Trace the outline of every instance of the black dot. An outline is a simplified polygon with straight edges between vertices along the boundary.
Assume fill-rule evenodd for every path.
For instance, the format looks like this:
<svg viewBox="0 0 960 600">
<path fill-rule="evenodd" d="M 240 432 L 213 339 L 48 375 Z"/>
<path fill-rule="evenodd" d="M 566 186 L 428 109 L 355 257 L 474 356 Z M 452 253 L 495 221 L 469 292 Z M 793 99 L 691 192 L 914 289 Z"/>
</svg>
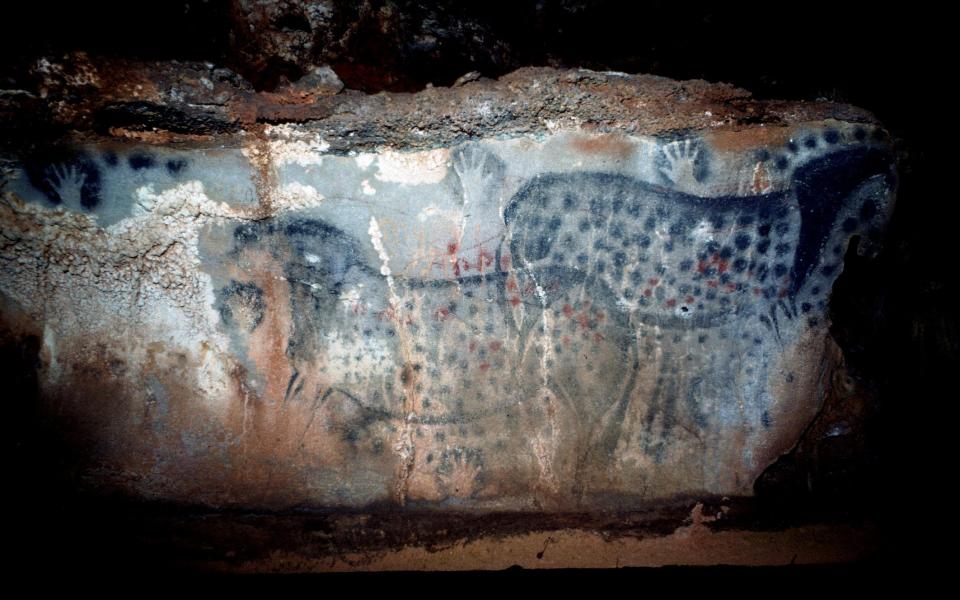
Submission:
<svg viewBox="0 0 960 600">
<path fill-rule="evenodd" d="M 754 215 L 741 215 L 738 219 L 738 224 L 742 226 L 747 226 L 751 225 L 754 221 Z"/>
<path fill-rule="evenodd" d="M 105 163 L 109 166 L 113 167 L 118 164 L 118 158 L 116 154 L 112 151 L 108 151 L 103 154 L 103 159 Z"/>
<path fill-rule="evenodd" d="M 746 269 L 747 265 L 747 261 L 743 258 L 737 258 L 733 263 L 733 270 L 739 273 L 742 272 Z"/>
<path fill-rule="evenodd" d="M 721 259 L 725 260 L 730 258 L 733 253 L 733 249 L 728 246 L 724 246 L 720 251 L 719 255 Z"/>
<path fill-rule="evenodd" d="M 714 229 L 720 229 L 724 226 L 725 222 L 722 216 L 716 215 L 711 218 L 711 223 Z"/>
<path fill-rule="evenodd" d="M 576 205 L 576 200 L 571 194 L 567 194 L 564 198 L 563 203 L 563 207 L 568 210 L 573 209 Z"/>
<path fill-rule="evenodd" d="M 829 144 L 835 144 L 839 142 L 840 137 L 838 131 L 831 129 L 829 129 L 824 132 L 823 136 L 825 141 Z"/>
<path fill-rule="evenodd" d="M 816 147 L 817 145 L 817 141 L 815 137 L 813 136 L 807 136 L 804 141 L 804 145 L 808 148 L 812 149 Z"/>
<path fill-rule="evenodd" d="M 789 159 L 785 156 L 779 156 L 775 162 L 775 166 L 778 170 L 782 171 L 786 169 L 789 165 Z"/>
<path fill-rule="evenodd" d="M 798 147 L 795 141 L 791 140 L 790 140 L 787 145 L 788 149 L 791 153 L 797 153 L 798 151 Z"/>
<path fill-rule="evenodd" d="M 851 233 L 855 231 L 858 225 L 857 219 L 850 217 L 843 221 L 842 228 L 845 233 Z"/>
<path fill-rule="evenodd" d="M 656 222 L 653 216 L 648 216 L 644 223 L 644 227 L 646 231 L 651 231 L 655 228 Z"/>
<path fill-rule="evenodd" d="M 751 237 L 745 234 L 741 234 L 735 237 L 735 244 L 738 250 L 742 251 L 747 249 L 751 242 Z"/>
<path fill-rule="evenodd" d="M 854 131 L 854 136 L 856 140 L 862 142 L 866 139 L 867 133 L 863 127 L 856 127 Z"/>
<path fill-rule="evenodd" d="M 765 149 L 761 149 L 756 152 L 756 159 L 759 161 L 764 162 L 770 159 L 770 152 Z"/>
<path fill-rule="evenodd" d="M 770 246 L 770 239 L 763 239 L 757 244 L 756 249 L 759 254 L 765 254 Z"/>
<path fill-rule="evenodd" d="M 772 226 L 768 223 L 764 223 L 759 226 L 757 231 L 760 236 L 768 236 Z"/>
<path fill-rule="evenodd" d="M 775 228 L 776 233 L 781 236 L 787 234 L 790 228 L 790 224 L 788 222 L 782 221 L 778 222 Z"/>
<path fill-rule="evenodd" d="M 805 302 L 801 304 L 801 311 L 804 313 L 808 313 L 812 309 L 812 305 L 808 303 Z"/>
<path fill-rule="evenodd" d="M 876 215 L 877 211 L 876 204 L 872 201 L 866 201 L 861 207 L 859 212 L 861 219 L 867 221 L 872 219 Z"/>
<path fill-rule="evenodd" d="M 773 271 L 774 276 L 779 278 L 785 276 L 787 272 L 787 268 L 783 263 L 778 263 L 774 265 Z"/>
<path fill-rule="evenodd" d="M 146 153 L 138 152 L 128 157 L 128 163 L 131 168 L 135 170 L 140 170 L 153 167 L 155 163 L 153 157 Z"/>
<path fill-rule="evenodd" d="M 778 244 L 775 248 L 775 253 L 778 258 L 785 255 L 789 252 L 790 248 L 790 244 Z"/>
<path fill-rule="evenodd" d="M 590 228 L 590 224 L 588 220 L 586 219 L 582 219 L 578 227 L 581 232 L 587 232 Z"/>
<path fill-rule="evenodd" d="M 178 174 L 186 167 L 187 163 L 186 159 L 179 158 L 177 159 L 171 159 L 166 162 L 166 168 L 168 172 L 172 175 Z"/>
</svg>

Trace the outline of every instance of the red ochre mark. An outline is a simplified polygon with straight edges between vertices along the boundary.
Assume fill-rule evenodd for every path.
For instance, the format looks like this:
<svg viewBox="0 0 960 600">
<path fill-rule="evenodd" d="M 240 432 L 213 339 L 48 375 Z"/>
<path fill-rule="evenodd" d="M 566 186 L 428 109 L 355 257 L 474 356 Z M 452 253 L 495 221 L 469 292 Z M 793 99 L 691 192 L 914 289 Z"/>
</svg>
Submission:
<svg viewBox="0 0 960 600">
<path fill-rule="evenodd" d="M 507 290 L 510 292 L 517 292 L 519 288 L 514 277 L 512 275 L 507 282 Z"/>
<path fill-rule="evenodd" d="M 574 315 L 574 311 L 570 304 L 565 304 L 562 310 L 565 317 L 570 318 Z"/>
<path fill-rule="evenodd" d="M 644 290 L 643 293 L 645 297 L 650 297 L 652 294 L 652 290 L 648 288 Z"/>
<path fill-rule="evenodd" d="M 598 322 L 603 320 L 605 316 L 603 312 L 600 311 L 596 311 L 595 316 L 595 318 Z"/>
<path fill-rule="evenodd" d="M 785 288 L 783 288 L 779 291 L 778 296 L 779 298 L 783 298 L 787 296 L 789 291 Z"/>
<path fill-rule="evenodd" d="M 479 365 L 480 370 L 484 372 L 485 372 L 490 369 L 491 365 L 487 362 L 484 362 Z"/>
<path fill-rule="evenodd" d="M 702 260 L 700 260 L 697 265 L 697 269 L 696 269 L 700 274 L 704 274 L 707 270 L 708 266 L 706 262 Z"/>
<path fill-rule="evenodd" d="M 503 254 L 500 258 L 500 269 L 503 271 L 509 271 L 512 265 L 512 260 L 510 254 Z"/>
<path fill-rule="evenodd" d="M 485 268 L 490 267 L 494 264 L 494 256 L 490 252 L 486 250 L 481 247 L 478 252 L 477 262 L 478 264 L 478 268 L 482 273 Z"/>
<path fill-rule="evenodd" d="M 586 313 L 582 313 L 578 315 L 577 320 L 578 324 L 585 329 L 590 328 L 591 323 L 589 317 Z"/>
<path fill-rule="evenodd" d="M 478 345 L 476 341 L 472 340 L 470 342 L 468 347 L 470 352 L 472 352 L 476 350 L 477 346 Z"/>
<path fill-rule="evenodd" d="M 459 243 L 455 241 L 447 243 L 447 253 L 450 258 L 450 261 L 453 266 L 453 271 L 455 276 L 460 276 L 460 261 L 458 260 L 456 255 L 459 249 Z"/>
<path fill-rule="evenodd" d="M 695 300 L 693 296 L 688 295 L 687 297 L 686 295 L 685 302 L 687 304 L 692 304 Z"/>
<path fill-rule="evenodd" d="M 736 290 L 736 284 L 732 282 L 729 282 L 725 284 L 725 289 L 726 293 L 730 293 Z"/>
<path fill-rule="evenodd" d="M 711 288 L 717 288 L 719 283 L 718 280 L 709 280 L 705 283 Z"/>
<path fill-rule="evenodd" d="M 450 315 L 450 310 L 446 307 L 438 307 L 434 313 L 434 319 L 441 322 L 446 320 Z"/>
<path fill-rule="evenodd" d="M 659 282 L 659 278 L 651 278 L 648 280 L 648 284 L 652 287 L 653 287 L 657 286 Z"/>
<path fill-rule="evenodd" d="M 570 344 L 570 338 L 567 336 L 563 336 L 562 339 L 562 344 L 566 346 Z"/>
<path fill-rule="evenodd" d="M 502 342 L 500 341 L 493 341 L 489 343 L 489 347 L 491 350 L 495 352 L 500 350 L 502 346 Z"/>
<path fill-rule="evenodd" d="M 665 302 L 666 307 L 671 308 L 672 308 L 677 305 L 677 300 L 673 298 L 669 299 Z"/>
<path fill-rule="evenodd" d="M 515 295 L 510 298 L 510 302 L 512 306 L 516 307 L 517 306 L 522 302 L 518 296 Z"/>
<path fill-rule="evenodd" d="M 604 336 L 599 333 L 594 333 L 593 338 L 593 342 L 598 344 L 604 341 Z"/>
<path fill-rule="evenodd" d="M 728 265 L 727 261 L 721 260 L 718 265 L 718 272 L 722 274 L 723 273 L 725 273 L 728 269 Z"/>
<path fill-rule="evenodd" d="M 761 296 L 762 292 L 761 288 L 757 287 L 756 286 L 753 290 L 754 295 L 758 297 Z"/>
</svg>

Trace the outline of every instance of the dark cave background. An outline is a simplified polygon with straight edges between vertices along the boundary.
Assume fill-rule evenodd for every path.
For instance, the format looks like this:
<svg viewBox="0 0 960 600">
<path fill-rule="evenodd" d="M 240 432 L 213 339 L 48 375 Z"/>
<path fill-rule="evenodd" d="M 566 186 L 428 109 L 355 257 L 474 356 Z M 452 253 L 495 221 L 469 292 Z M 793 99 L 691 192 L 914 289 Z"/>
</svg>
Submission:
<svg viewBox="0 0 960 600">
<path fill-rule="evenodd" d="M 941 64 L 949 57 L 948 16 L 919 5 L 846 4 L 817 0 L 800 3 L 615 2 L 608 0 L 526 0 L 476 2 L 399 0 L 333 1 L 321 28 L 299 3 L 279 1 L 255 18 L 241 9 L 252 2 L 219 0 L 156 2 L 78 2 L 67 4 L 36 0 L 4 6 L 0 18 L 0 89 L 15 88 L 27 65 L 41 56 L 81 50 L 91 54 L 155 60 L 199 60 L 230 67 L 264 91 L 298 78 L 312 65 L 330 64 L 350 90 L 412 92 L 429 85 L 446 86 L 472 70 L 492 79 L 522 66 L 580 67 L 732 83 L 762 98 L 841 101 L 870 109 L 895 137 L 900 160 L 900 191 L 884 251 L 871 261 L 850 252 L 832 296 L 833 332 L 844 351 L 850 373 L 871 398 L 862 422 L 847 439 L 828 447 L 811 442 L 780 462 L 758 484 L 757 526 L 775 527 L 801 522 L 874 520 L 883 528 L 877 559 L 911 563 L 928 559 L 923 537 L 936 528 L 944 475 L 934 443 L 943 439 L 956 393 L 950 388 L 958 355 L 956 258 L 958 210 L 948 178 L 954 161 L 954 117 L 949 108 L 951 70 Z M 125 552 L 123 532 L 110 530 L 111 510 L 71 494 L 71 473 L 53 439 L 39 435 L 29 398 L 36 395 L 32 362 L 38 348 L 4 346 L 2 361 L 8 407 L 3 450 L 10 467 L 15 538 L 48 560 L 80 565 L 90 547 L 103 546 L 120 562 L 144 558 Z"/>
</svg>

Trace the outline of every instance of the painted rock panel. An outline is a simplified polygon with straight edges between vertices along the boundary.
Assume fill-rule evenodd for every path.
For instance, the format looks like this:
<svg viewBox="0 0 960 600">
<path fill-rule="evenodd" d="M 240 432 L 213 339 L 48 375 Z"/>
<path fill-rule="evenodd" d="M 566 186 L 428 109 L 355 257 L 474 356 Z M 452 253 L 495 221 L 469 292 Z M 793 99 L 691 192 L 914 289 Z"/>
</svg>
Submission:
<svg viewBox="0 0 960 600">
<path fill-rule="evenodd" d="M 416 148 L 351 146 L 349 139 L 328 139 L 309 124 L 265 127 L 255 139 L 183 146 L 84 138 L 13 156 L 4 174 L 0 274 L 4 321 L 35 332 L 42 341 L 39 377 L 44 407 L 85 451 L 92 481 L 146 498 L 247 507 L 364 507 L 385 503 L 453 509 L 551 510 L 625 508 L 688 493 L 749 494 L 755 478 L 794 443 L 815 414 L 838 353 L 828 334 L 828 297 L 852 240 L 859 253 L 874 251 L 892 207 L 895 179 L 891 149 L 883 131 L 869 122 L 820 119 L 785 125 L 668 130 L 650 135 L 564 126 Z"/>
</svg>

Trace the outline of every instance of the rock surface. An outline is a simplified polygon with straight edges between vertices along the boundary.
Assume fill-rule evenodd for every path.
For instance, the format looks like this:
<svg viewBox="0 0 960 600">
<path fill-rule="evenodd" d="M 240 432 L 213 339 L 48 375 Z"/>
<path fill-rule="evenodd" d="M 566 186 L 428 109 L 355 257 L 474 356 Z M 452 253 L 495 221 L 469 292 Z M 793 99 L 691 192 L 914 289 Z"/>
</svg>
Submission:
<svg viewBox="0 0 960 600">
<path fill-rule="evenodd" d="M 0 96 L 0 122 L 6 131 L 0 216 L 0 298 L 7 331 L 41 340 L 38 374 L 44 409 L 81 451 L 91 485 L 149 499 L 249 508 L 414 506 L 450 510 L 626 510 L 689 494 L 748 495 L 761 472 L 795 444 L 820 407 L 840 355 L 828 332 L 828 297 L 853 238 L 859 253 L 875 251 L 893 204 L 896 179 L 889 139 L 868 113 L 842 104 L 759 102 L 732 86 L 610 73 L 526 68 L 496 81 L 482 80 L 410 94 L 346 93 L 333 72 L 322 68 L 289 87 L 257 93 L 231 72 L 197 64 L 102 63 L 77 56 L 35 66 L 37 88 Z M 35 123 L 54 124 L 34 137 Z"/>
</svg>

